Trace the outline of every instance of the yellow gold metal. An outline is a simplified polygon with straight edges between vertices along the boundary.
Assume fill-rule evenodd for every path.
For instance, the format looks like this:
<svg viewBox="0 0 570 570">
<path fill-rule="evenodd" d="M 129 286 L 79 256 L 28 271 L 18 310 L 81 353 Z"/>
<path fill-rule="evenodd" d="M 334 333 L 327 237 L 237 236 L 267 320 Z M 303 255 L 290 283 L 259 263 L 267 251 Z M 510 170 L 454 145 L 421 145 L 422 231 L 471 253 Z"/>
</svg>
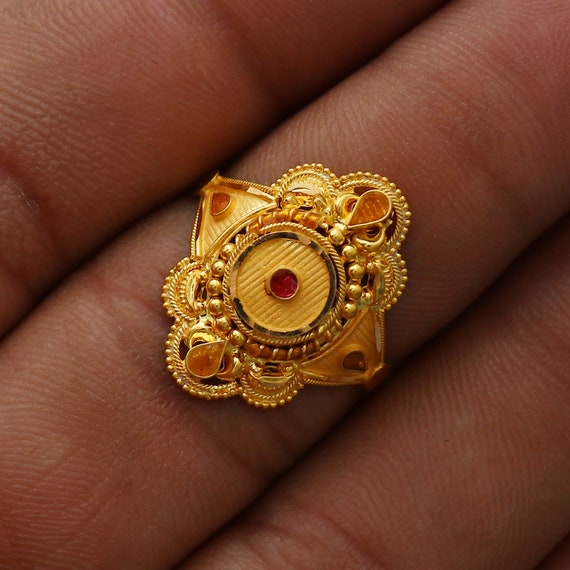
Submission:
<svg viewBox="0 0 570 570">
<path fill-rule="evenodd" d="M 201 201 L 191 240 L 190 256 L 180 261 L 169 273 L 163 289 L 164 306 L 174 322 L 167 340 L 166 357 L 168 370 L 187 393 L 211 400 L 239 395 L 255 407 L 275 407 L 290 401 L 307 384 L 326 386 L 362 384 L 370 386 L 376 383 L 384 364 L 384 312 L 394 306 L 405 286 L 408 274 L 399 250 L 410 225 L 410 213 L 404 195 L 386 177 L 360 172 L 339 177 L 320 164 L 307 164 L 291 169 L 270 186 L 216 176 L 201 190 Z"/>
</svg>

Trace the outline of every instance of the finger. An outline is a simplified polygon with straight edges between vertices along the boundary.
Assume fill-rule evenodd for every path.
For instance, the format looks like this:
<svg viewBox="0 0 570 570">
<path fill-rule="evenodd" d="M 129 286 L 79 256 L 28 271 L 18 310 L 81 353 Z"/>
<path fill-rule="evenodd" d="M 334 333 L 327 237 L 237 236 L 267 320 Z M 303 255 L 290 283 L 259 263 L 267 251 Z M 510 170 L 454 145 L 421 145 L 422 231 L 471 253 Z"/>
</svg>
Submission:
<svg viewBox="0 0 570 570">
<path fill-rule="evenodd" d="M 415 0 L 403 6 L 362 1 L 357 9 L 339 1 L 307 9 L 297 0 L 269 4 L 258 0 L 249 3 L 246 13 L 228 2 L 124 2 L 108 0 L 96 3 L 46 2 L 38 10 L 35 2 L 4 2 L 0 32 L 2 81 L 0 88 L 0 285 L 0 334 L 13 325 L 62 274 L 121 228 L 242 148 L 294 107 L 326 88 L 329 84 L 358 66 L 439 4 L 438 0 Z"/>
<path fill-rule="evenodd" d="M 565 537 L 565 538 L 541 563 L 537 566 L 536 570 L 565 570 L 570 567 L 570 534 Z"/>
<path fill-rule="evenodd" d="M 80 553 L 104 565 L 109 562 L 170 564 L 224 523 L 265 488 L 270 481 L 312 445 L 350 406 L 354 391 L 308 391 L 285 409 L 263 416 L 235 401 L 214 406 L 185 398 L 165 376 L 160 351 L 166 324 L 156 313 L 163 273 L 185 253 L 190 215 L 176 207 L 125 240 L 49 302 L 4 345 L 3 358 L 11 371 L 0 385 L 4 409 L 0 417 L 8 467 L 0 476 L 5 498 L 5 525 L 19 555 L 63 557 Z M 552 222 L 566 205 L 567 195 L 560 190 L 566 172 L 560 147 L 561 114 L 557 121 L 544 120 L 545 134 L 521 146 L 513 117 L 521 114 L 508 95 L 520 92 L 524 78 L 542 77 L 542 89 L 524 102 L 537 115 L 562 93 L 563 79 L 551 71 L 565 66 L 552 58 L 552 38 L 562 37 L 557 27 L 565 25 L 558 16 L 542 20 L 539 41 L 534 13 L 507 5 L 458 4 L 393 48 L 384 68 L 382 60 L 354 83 L 356 105 L 362 92 L 373 92 L 380 81 L 386 90 L 377 100 L 394 102 L 392 89 L 401 92 L 400 69 L 391 63 L 400 49 L 405 56 L 415 44 L 415 79 L 421 91 L 424 74 L 431 78 L 438 53 L 448 58 L 447 73 L 466 87 L 454 89 L 475 102 L 497 88 L 493 81 L 473 83 L 454 66 L 453 49 L 461 69 L 465 50 L 483 54 L 488 47 L 495 58 L 515 57 L 508 45 L 479 43 L 485 23 L 492 27 L 498 18 L 507 22 L 523 37 L 536 39 L 524 44 L 536 61 L 536 70 L 515 70 L 495 78 L 505 96 L 494 101 L 508 129 L 498 139 L 484 128 L 489 117 L 482 117 L 476 134 L 489 155 L 507 154 L 506 146 L 515 143 L 520 160 L 505 164 L 501 188 L 478 170 L 469 177 L 445 170 L 440 176 L 441 164 L 467 162 L 474 151 L 455 143 L 455 156 L 444 144 L 445 136 L 433 140 L 428 149 L 415 124 L 403 124 L 383 134 L 395 142 L 405 138 L 410 153 L 427 169 L 422 180 L 437 179 L 440 183 L 412 188 L 404 185 L 416 215 L 406 252 L 413 278 L 427 286 L 440 285 L 441 294 L 427 319 L 418 318 L 418 326 L 408 331 L 410 348 L 447 322 L 488 283 L 535 234 Z M 351 96 L 342 87 L 299 118 L 307 128 L 338 110 L 338 100 Z M 290 149 L 301 141 L 290 137 L 299 132 L 293 122 L 275 137 L 282 143 L 272 148 L 274 163 L 290 161 Z M 415 299 L 396 308 L 390 319 L 413 322 L 411 310 L 425 292 L 421 286 L 406 293 Z M 31 453 L 45 433 L 48 440 L 61 441 L 52 460 Z M 507 193 L 513 218 L 521 211 L 518 229 L 505 231 L 501 211 Z M 365 154 L 372 139 L 360 129 L 345 133 Z M 30 517 L 48 518 L 30 545 Z M 382 159 L 363 166 L 392 176 L 391 164 Z M 446 216 L 446 207 L 460 209 L 461 202 L 469 207 L 469 217 Z M 263 167 L 253 155 L 250 178 L 263 181 Z M 433 100 L 425 100 L 425 108 L 441 103 L 441 92 L 432 92 Z M 451 18 L 467 42 L 458 46 L 455 26 L 446 28 Z M 526 179 L 523 192 L 515 192 L 523 168 Z M 482 238 L 500 229 L 501 242 Z M 34 392 L 25 384 L 19 378 L 34 378 Z M 534 206 L 533 220 L 526 219 L 527 203 Z M 403 337 L 393 355 L 407 351 Z M 553 189 L 546 200 L 543 194 L 546 182 Z M 450 255 L 460 243 L 464 255 Z M 463 117 L 457 117 L 456 129 L 463 129 Z M 435 273 L 449 274 L 448 285 Z M 439 207 L 419 207 L 421 203 L 430 201 Z M 31 346 L 37 347 L 32 358 L 27 357 Z M 448 33 L 432 34 L 433 26 Z M 450 97 L 447 110 L 452 111 L 455 103 Z M 423 256 L 431 262 L 421 270 Z M 413 96 L 396 104 L 411 104 Z M 375 122 L 374 108 L 366 108 Z M 524 161 L 532 156 L 531 169 Z M 550 176 L 547 182 L 536 172 Z M 147 524 L 159 519 L 158 527 Z"/>
<path fill-rule="evenodd" d="M 560 232 L 544 240 L 525 257 L 525 265 L 512 271 L 497 290 L 486 296 L 429 353 L 415 361 L 365 407 L 349 419 L 320 449 L 270 492 L 266 499 L 187 562 L 186 568 L 256 568 L 279 567 L 303 568 L 326 567 L 454 569 L 533 568 L 565 534 L 570 516 L 570 421 L 567 410 L 570 399 L 567 371 L 570 364 L 570 340 L 566 331 L 570 315 L 566 301 L 570 292 L 570 267 L 560 265 L 570 246 L 570 224 L 566 222 Z"/>
</svg>

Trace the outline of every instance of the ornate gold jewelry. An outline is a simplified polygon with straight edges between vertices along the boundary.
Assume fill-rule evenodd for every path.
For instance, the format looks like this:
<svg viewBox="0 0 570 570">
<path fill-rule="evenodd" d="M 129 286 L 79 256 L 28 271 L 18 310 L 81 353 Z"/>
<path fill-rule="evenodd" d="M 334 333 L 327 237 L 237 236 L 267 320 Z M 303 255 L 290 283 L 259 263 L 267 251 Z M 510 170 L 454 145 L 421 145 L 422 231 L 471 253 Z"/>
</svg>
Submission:
<svg viewBox="0 0 570 570">
<path fill-rule="evenodd" d="M 201 191 L 201 201 L 191 240 L 190 256 L 180 261 L 167 277 L 163 292 L 164 306 L 175 321 L 167 340 L 167 366 L 179 385 L 190 394 L 211 400 L 239 395 L 250 404 L 266 408 L 288 403 L 304 385 L 335 385 L 368 384 L 384 366 L 384 313 L 397 301 L 407 281 L 405 264 L 398 252 L 410 224 L 410 210 L 399 188 L 382 176 L 359 172 L 338 178 L 319 163 L 292 168 L 270 187 L 216 175 Z"/>
</svg>

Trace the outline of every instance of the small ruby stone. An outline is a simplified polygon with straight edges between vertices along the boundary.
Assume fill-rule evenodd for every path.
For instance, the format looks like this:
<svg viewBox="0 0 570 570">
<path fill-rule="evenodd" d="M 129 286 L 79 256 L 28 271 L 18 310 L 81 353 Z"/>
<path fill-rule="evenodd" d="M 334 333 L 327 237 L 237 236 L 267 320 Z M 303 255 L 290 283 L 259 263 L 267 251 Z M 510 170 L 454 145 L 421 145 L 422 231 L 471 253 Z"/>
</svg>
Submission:
<svg viewBox="0 0 570 570">
<path fill-rule="evenodd" d="M 298 279 L 294 272 L 288 269 L 279 269 L 272 274 L 269 283 L 269 290 L 274 296 L 280 299 L 290 299 L 295 295 L 299 287 Z"/>
</svg>

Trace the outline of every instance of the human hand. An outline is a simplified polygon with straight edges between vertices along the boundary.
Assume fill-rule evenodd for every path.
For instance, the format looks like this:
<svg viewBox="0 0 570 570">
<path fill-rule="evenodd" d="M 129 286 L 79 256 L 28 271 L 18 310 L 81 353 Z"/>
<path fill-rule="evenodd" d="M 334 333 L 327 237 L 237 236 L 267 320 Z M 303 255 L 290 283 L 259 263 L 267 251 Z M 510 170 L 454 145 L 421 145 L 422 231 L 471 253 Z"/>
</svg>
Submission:
<svg viewBox="0 0 570 570">
<path fill-rule="evenodd" d="M 127 2 L 48 2 L 2 3 L 0 113 L 0 325 L 5 336 L 0 347 L 0 566 L 50 568 L 318 568 L 534 568 L 561 542 L 543 570 L 570 564 L 570 533 L 569 306 L 568 223 L 569 181 L 569 9 L 565 0 L 428 2 L 365 2 L 357 6 L 299 2 L 249 3 L 243 11 L 229 3 Z M 320 161 L 339 174 L 365 169 L 386 175 L 404 190 L 414 219 L 403 250 L 411 278 L 402 300 L 387 315 L 387 360 L 401 363 L 389 381 L 374 393 L 363 395 L 360 389 L 306 388 L 291 404 L 273 411 L 258 411 L 239 401 L 207 402 L 187 397 L 165 371 L 163 347 L 169 324 L 159 297 L 168 268 L 185 255 L 196 201 L 183 190 L 231 158 L 226 174 L 269 184 L 291 165 Z"/>
</svg>

